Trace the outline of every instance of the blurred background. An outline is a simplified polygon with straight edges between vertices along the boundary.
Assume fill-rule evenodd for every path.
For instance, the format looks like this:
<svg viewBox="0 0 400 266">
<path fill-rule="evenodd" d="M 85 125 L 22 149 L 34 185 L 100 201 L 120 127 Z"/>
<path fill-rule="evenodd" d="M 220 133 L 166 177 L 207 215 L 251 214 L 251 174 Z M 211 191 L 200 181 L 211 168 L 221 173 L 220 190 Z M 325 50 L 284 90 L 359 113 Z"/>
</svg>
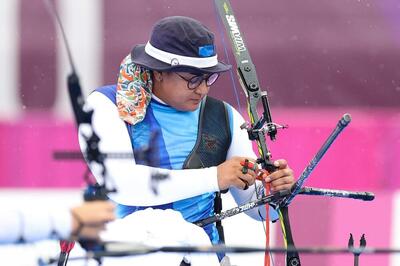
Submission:
<svg viewBox="0 0 400 266">
<path fill-rule="evenodd" d="M 354 233 L 357 246 L 359 237 L 365 232 L 369 247 L 400 247 L 400 174 L 400 2 L 396 0 L 369 1 L 365 0 L 314 0 L 292 1 L 252 0 L 246 1 L 230 0 L 257 71 L 258 77 L 263 89 L 268 91 L 273 119 L 278 123 L 290 125 L 288 129 L 280 131 L 274 143 L 268 142 L 274 159 L 286 158 L 298 177 L 318 150 L 344 113 L 350 113 L 353 120 L 340 136 L 317 167 L 305 185 L 315 187 L 375 192 L 377 198 L 371 202 L 357 202 L 353 200 L 298 196 L 291 206 L 292 229 L 297 246 L 335 246 L 346 247 L 349 234 Z M 67 93 L 66 79 L 71 70 L 59 32 L 42 1 L 12 0 L 0 0 L 0 193 L 1 205 L 10 200 L 21 200 L 21 193 L 32 200 L 47 201 L 54 197 L 54 192 L 68 189 L 71 202 L 76 202 L 76 196 L 83 185 L 84 161 L 54 161 L 53 152 L 59 150 L 78 150 L 77 134 Z M 70 45 L 73 57 L 85 96 L 98 86 L 115 83 L 120 63 L 135 44 L 146 43 L 153 24 L 162 17 L 173 15 L 189 16 L 204 22 L 216 35 L 219 60 L 234 64 L 229 41 L 220 23 L 212 1 L 164 0 L 110 0 L 55 0 Z M 262 226 L 240 215 L 225 221 L 227 243 L 263 245 Z M 246 100 L 234 71 L 221 77 L 209 93 L 233 105 L 246 117 Z M 352 256 L 326 255 L 304 255 L 304 265 L 352 265 Z M 385 255 L 362 255 L 360 265 L 400 265 L 400 257 Z M 236 258 L 237 265 L 256 265 L 248 261 L 258 261 L 260 256 L 255 254 Z M 274 244 L 282 245 L 279 224 L 273 226 Z M 231 200 L 227 195 L 225 208 L 233 206 Z M 277 255 L 275 265 L 282 265 L 282 259 Z"/>
</svg>

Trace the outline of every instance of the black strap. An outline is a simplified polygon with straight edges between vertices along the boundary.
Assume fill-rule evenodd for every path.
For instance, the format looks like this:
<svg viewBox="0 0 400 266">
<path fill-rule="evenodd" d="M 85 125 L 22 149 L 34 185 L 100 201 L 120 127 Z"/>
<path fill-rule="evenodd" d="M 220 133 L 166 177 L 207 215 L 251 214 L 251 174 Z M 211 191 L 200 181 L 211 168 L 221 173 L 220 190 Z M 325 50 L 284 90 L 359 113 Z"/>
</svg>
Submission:
<svg viewBox="0 0 400 266">
<path fill-rule="evenodd" d="M 222 210 L 222 203 L 221 192 L 216 192 L 216 195 L 214 201 L 214 210 L 215 214 L 220 214 Z M 223 231 L 222 220 L 221 222 L 220 220 L 216 222 L 216 227 L 219 235 L 220 243 L 221 244 L 225 244 L 224 229 Z"/>
</svg>

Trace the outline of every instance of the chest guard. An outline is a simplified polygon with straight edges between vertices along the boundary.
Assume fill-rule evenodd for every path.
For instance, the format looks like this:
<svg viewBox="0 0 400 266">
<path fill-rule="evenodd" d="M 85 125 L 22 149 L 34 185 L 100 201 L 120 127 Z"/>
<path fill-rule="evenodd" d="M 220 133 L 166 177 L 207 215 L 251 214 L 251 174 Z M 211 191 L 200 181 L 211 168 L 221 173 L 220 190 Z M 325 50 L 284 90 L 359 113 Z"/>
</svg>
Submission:
<svg viewBox="0 0 400 266">
<path fill-rule="evenodd" d="M 193 149 L 183 164 L 183 169 L 196 169 L 216 166 L 224 162 L 231 142 L 231 136 L 228 113 L 223 102 L 213 98 L 207 97 L 204 104 L 202 106 L 200 112 L 198 134 L 196 143 Z"/>
</svg>

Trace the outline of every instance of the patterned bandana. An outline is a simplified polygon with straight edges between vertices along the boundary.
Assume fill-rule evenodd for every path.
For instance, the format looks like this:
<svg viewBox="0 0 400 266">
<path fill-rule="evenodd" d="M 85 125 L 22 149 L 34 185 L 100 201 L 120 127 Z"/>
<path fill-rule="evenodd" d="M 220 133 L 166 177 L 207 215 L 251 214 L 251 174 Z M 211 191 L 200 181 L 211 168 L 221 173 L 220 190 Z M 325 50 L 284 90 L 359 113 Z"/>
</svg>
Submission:
<svg viewBox="0 0 400 266">
<path fill-rule="evenodd" d="M 130 54 L 124 58 L 120 66 L 119 76 L 118 78 L 116 99 L 119 115 L 121 119 L 130 124 L 134 125 L 142 121 L 146 114 L 147 107 L 151 99 L 153 82 L 151 76 L 151 71 L 146 68 L 140 66 L 133 63 L 131 59 L 131 55 Z"/>
</svg>

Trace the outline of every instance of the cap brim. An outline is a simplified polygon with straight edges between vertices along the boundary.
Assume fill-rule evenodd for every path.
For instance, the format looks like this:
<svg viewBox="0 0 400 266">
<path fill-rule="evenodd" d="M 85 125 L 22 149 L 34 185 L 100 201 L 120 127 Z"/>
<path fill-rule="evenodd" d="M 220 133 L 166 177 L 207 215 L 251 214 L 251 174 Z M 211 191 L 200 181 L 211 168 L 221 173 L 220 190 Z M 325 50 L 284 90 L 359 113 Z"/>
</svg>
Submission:
<svg viewBox="0 0 400 266">
<path fill-rule="evenodd" d="M 202 73 L 218 73 L 228 71 L 232 66 L 219 61 L 217 65 L 209 68 L 199 68 L 191 66 L 185 65 L 171 65 L 158 60 L 148 55 L 145 51 L 145 44 L 140 44 L 142 45 L 137 45 L 132 49 L 131 54 L 131 58 L 133 63 L 143 66 L 151 70 L 154 70 L 162 72 L 179 72 Z"/>
</svg>

